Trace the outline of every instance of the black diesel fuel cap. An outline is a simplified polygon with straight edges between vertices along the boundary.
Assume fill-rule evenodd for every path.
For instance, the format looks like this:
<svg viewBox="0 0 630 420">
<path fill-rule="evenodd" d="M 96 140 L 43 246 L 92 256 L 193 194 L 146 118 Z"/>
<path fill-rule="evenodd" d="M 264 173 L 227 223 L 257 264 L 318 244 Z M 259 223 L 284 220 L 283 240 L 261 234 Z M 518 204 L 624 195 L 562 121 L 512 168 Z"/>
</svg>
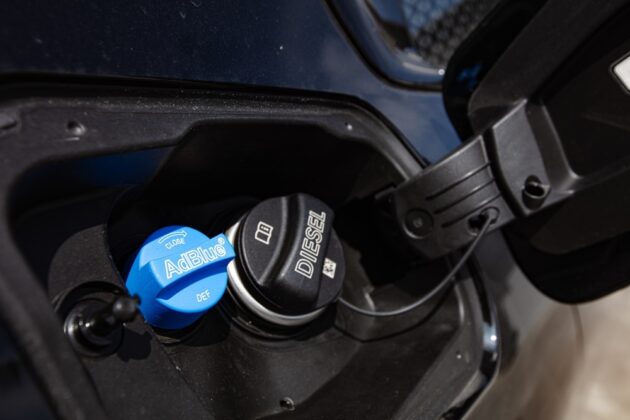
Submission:
<svg viewBox="0 0 630 420">
<path fill-rule="evenodd" d="M 231 287 L 238 299 L 253 312 L 270 322 L 286 326 L 303 324 L 313 319 L 329 304 L 335 301 L 340 294 L 345 271 L 345 265 L 342 246 L 332 227 L 334 216 L 333 211 L 321 201 L 307 194 L 300 193 L 292 195 L 269 199 L 258 204 L 234 227 L 228 231 L 228 237 L 238 250 L 238 257 L 228 269 Z"/>
</svg>

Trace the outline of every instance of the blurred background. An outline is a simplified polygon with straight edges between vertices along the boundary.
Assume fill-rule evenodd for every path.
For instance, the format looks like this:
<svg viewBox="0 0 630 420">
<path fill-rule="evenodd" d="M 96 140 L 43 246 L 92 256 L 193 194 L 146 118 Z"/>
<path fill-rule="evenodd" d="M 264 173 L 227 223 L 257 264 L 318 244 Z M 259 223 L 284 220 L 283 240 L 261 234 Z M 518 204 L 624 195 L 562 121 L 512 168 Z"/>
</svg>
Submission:
<svg viewBox="0 0 630 420">
<path fill-rule="evenodd" d="M 600 300 L 579 306 L 586 340 L 582 366 L 576 374 L 563 420 L 624 420 L 630 418 L 630 290 L 624 289 Z"/>
</svg>

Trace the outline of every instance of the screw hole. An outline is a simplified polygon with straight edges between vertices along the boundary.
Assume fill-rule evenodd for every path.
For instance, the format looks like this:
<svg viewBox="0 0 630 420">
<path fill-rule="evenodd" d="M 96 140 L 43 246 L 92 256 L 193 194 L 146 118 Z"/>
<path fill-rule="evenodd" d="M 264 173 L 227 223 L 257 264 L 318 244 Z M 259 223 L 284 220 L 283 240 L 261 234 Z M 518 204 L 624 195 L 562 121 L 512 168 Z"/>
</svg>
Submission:
<svg viewBox="0 0 630 420">
<path fill-rule="evenodd" d="M 69 121 L 66 126 L 66 130 L 71 134 L 75 136 L 80 136 L 84 134 L 86 130 L 84 126 L 80 123 L 76 121 Z"/>
<path fill-rule="evenodd" d="M 529 195 L 534 198 L 543 198 L 547 192 L 547 188 L 542 184 L 538 178 L 534 177 L 529 177 L 526 182 L 524 187 L 525 193 Z"/>
<path fill-rule="evenodd" d="M 288 397 L 284 397 L 284 398 L 280 400 L 280 407 L 285 410 L 289 411 L 293 411 L 295 409 L 295 405 L 294 401 L 290 398 Z"/>
<path fill-rule="evenodd" d="M 534 210 L 540 208 L 543 203 L 546 199 L 550 191 L 550 186 L 542 182 L 538 177 L 531 175 L 526 180 L 523 186 L 522 195 L 523 202 L 527 208 Z"/>
</svg>

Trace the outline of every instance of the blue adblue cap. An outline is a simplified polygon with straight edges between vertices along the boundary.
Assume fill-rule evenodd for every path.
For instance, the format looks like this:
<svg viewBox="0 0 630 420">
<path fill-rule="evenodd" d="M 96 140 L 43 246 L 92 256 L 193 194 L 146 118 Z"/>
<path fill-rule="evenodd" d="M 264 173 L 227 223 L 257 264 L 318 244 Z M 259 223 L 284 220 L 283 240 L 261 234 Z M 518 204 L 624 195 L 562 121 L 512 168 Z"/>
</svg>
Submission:
<svg viewBox="0 0 630 420">
<path fill-rule="evenodd" d="M 235 256 L 234 249 L 223 234 L 210 238 L 195 229 L 183 226 L 169 226 L 154 232 L 144 243 L 134 260 L 126 280 L 126 287 L 131 295 L 137 295 L 140 299 L 140 310 L 148 323 L 156 327 L 166 329 L 181 329 L 193 323 L 220 300 L 226 289 L 228 280 L 227 265 Z"/>
</svg>

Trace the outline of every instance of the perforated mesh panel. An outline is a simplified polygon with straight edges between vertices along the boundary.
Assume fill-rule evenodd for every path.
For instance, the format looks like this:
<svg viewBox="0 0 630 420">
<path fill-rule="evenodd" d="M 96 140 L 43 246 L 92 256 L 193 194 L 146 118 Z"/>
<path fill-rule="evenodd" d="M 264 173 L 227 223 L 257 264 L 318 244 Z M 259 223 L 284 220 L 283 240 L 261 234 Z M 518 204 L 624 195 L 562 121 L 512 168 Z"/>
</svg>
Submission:
<svg viewBox="0 0 630 420">
<path fill-rule="evenodd" d="M 443 69 L 455 50 L 469 34 L 500 0 L 401 0 L 403 13 L 406 20 L 409 35 L 415 44 L 419 55 L 429 63 Z"/>
<path fill-rule="evenodd" d="M 383 26 L 384 31 L 394 42 L 398 48 L 412 50 L 429 66 L 440 69 L 444 69 L 456 49 L 500 0 L 367 0 L 370 9 Z"/>
</svg>

